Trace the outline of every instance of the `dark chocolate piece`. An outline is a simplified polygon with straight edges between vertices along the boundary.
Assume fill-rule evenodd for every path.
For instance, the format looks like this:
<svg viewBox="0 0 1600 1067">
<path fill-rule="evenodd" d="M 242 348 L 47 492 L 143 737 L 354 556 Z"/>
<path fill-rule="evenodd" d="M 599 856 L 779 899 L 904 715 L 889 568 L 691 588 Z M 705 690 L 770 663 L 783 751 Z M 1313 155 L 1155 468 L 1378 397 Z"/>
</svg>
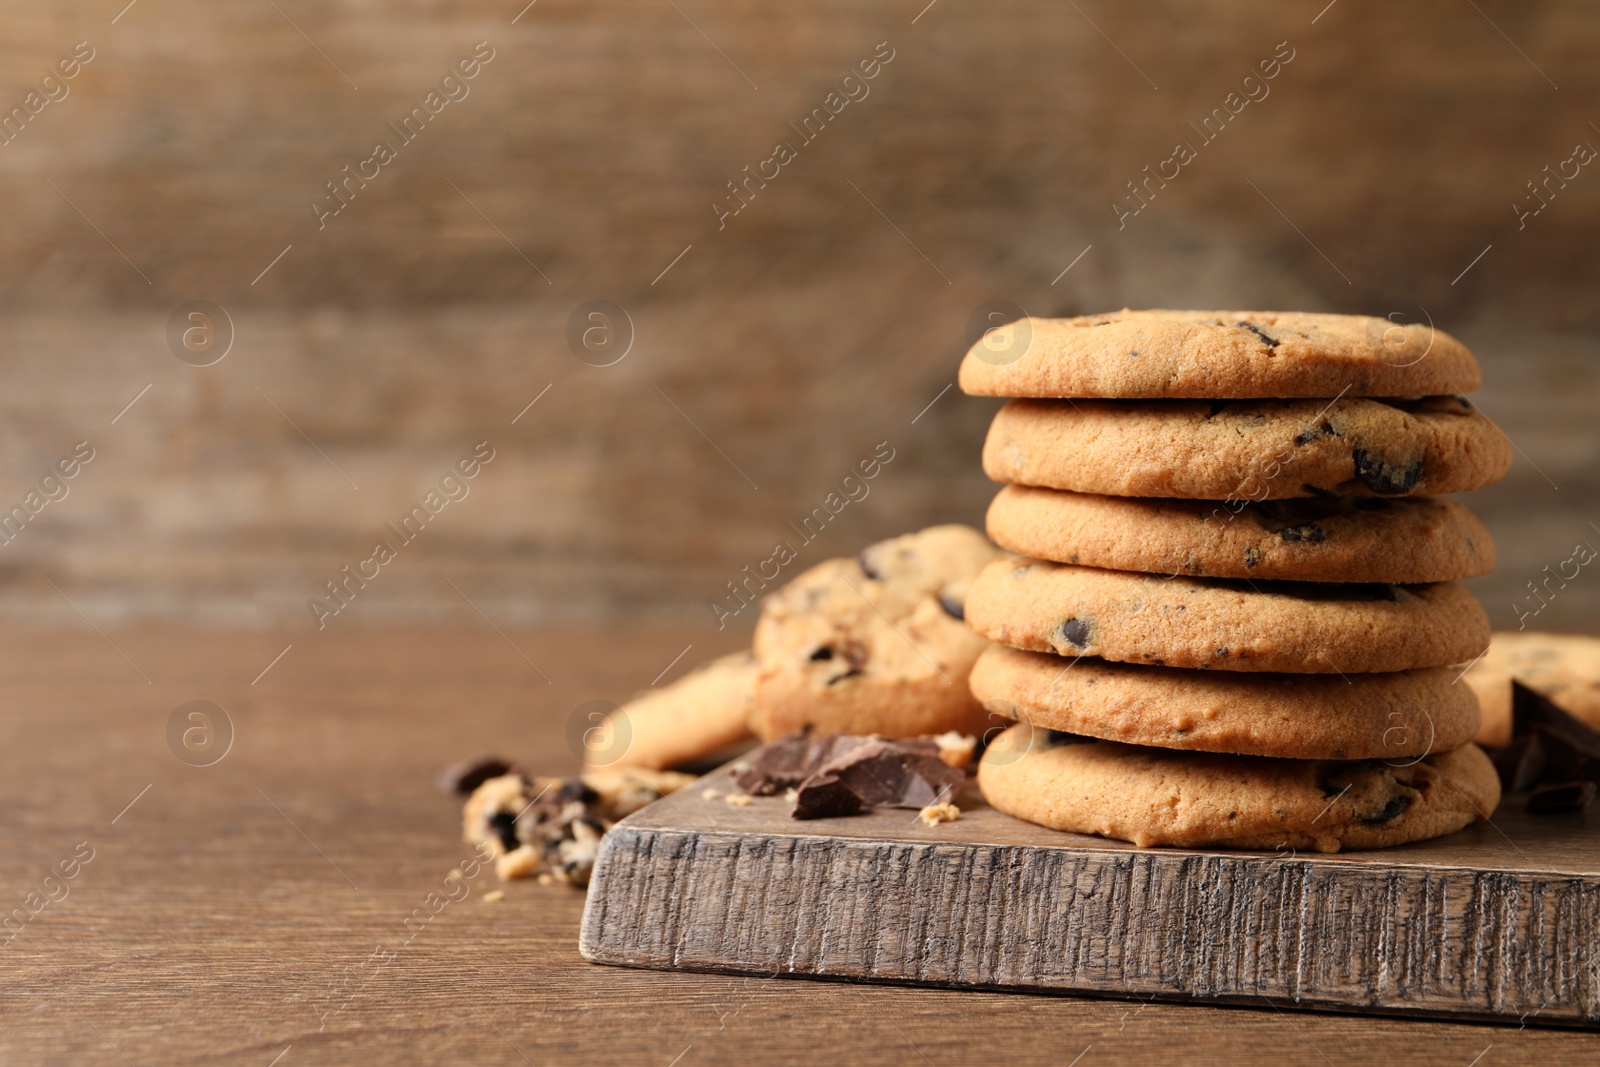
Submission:
<svg viewBox="0 0 1600 1067">
<path fill-rule="evenodd" d="M 510 761 L 494 756 L 485 756 L 464 760 L 452 765 L 442 772 L 438 780 L 439 789 L 447 793 L 470 795 L 482 782 L 522 769 Z"/>
<path fill-rule="evenodd" d="M 1544 785 L 1535 788 L 1528 798 L 1526 810 L 1533 814 L 1564 813 L 1582 811 L 1593 801 L 1599 790 L 1594 782 L 1585 779 Z"/>
<path fill-rule="evenodd" d="M 835 774 L 816 774 L 807 779 L 799 788 L 791 815 L 796 819 L 801 820 L 854 815 L 860 813 L 863 807 L 861 798 Z"/>
<path fill-rule="evenodd" d="M 1397 792 L 1388 799 L 1381 809 L 1374 813 L 1363 817 L 1363 822 L 1373 825 L 1381 824 L 1394 820 L 1407 810 L 1413 801 L 1413 797 L 1409 793 Z"/>
<path fill-rule="evenodd" d="M 1063 638 L 1077 648 L 1086 648 L 1089 642 L 1090 632 L 1089 624 L 1084 620 L 1076 618 L 1069 618 L 1061 623 L 1058 629 Z"/>
<path fill-rule="evenodd" d="M 867 550 L 863 550 L 858 557 L 858 564 L 864 575 L 867 579 L 877 580 L 881 578 L 881 574 L 872 567 L 869 560 Z"/>
<path fill-rule="evenodd" d="M 1269 348 L 1277 348 L 1279 341 L 1265 333 L 1261 328 L 1252 323 L 1245 321 L 1239 321 L 1237 325 L 1253 333 Z"/>
<path fill-rule="evenodd" d="M 939 597 L 939 602 L 943 610 L 954 619 L 964 621 L 964 604 L 948 594 L 941 593 Z"/>
<path fill-rule="evenodd" d="M 1326 538 L 1326 532 L 1321 526 L 1314 522 L 1308 522 L 1298 526 L 1287 527 L 1278 531 L 1280 538 L 1286 542 L 1322 543 Z"/>
<path fill-rule="evenodd" d="M 1417 485 L 1423 475 L 1424 463 L 1422 457 L 1406 464 L 1396 464 L 1386 461 L 1382 457 L 1358 448 L 1352 451 L 1356 477 L 1376 494 L 1394 495 L 1409 492 Z"/>
</svg>

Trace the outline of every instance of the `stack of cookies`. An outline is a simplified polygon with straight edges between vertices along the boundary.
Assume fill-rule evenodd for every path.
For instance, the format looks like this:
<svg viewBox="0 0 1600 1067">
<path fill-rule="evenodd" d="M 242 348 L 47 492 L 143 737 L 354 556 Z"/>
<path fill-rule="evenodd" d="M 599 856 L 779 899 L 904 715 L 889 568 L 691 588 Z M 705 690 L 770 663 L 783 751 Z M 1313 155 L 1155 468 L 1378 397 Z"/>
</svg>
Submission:
<svg viewBox="0 0 1600 1067">
<path fill-rule="evenodd" d="M 987 514 L 990 538 L 1027 558 L 991 563 L 968 590 L 966 620 L 976 632 L 996 642 L 976 662 L 969 687 L 988 710 L 1018 721 L 989 745 L 978 780 L 991 806 L 1036 824 L 1152 845 L 1364 849 L 1440 836 L 1488 816 L 1500 799 L 1494 767 L 1472 740 L 1479 726 L 1477 699 L 1450 665 L 1470 662 L 1489 646 L 1488 618 L 1457 580 L 1490 571 L 1495 553 L 1489 534 L 1464 506 L 1436 496 L 1475 489 L 1501 478 L 1510 463 L 1509 441 L 1461 395 L 1481 384 L 1473 354 L 1443 332 L 1359 316 L 1248 312 L 1129 311 L 1065 320 L 1022 319 L 990 333 L 966 355 L 959 382 L 968 394 L 1014 398 L 994 418 L 983 453 L 986 474 L 1005 485 Z"/>
</svg>

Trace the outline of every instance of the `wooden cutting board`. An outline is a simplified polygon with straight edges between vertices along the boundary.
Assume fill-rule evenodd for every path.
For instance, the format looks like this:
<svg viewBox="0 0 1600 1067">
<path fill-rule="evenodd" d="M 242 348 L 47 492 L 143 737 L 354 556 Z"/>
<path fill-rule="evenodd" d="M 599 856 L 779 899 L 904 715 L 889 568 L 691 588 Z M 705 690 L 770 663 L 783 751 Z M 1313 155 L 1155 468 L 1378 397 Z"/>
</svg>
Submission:
<svg viewBox="0 0 1600 1067">
<path fill-rule="evenodd" d="M 969 783 L 960 820 L 930 828 L 902 809 L 805 822 L 792 820 L 782 798 L 756 798 L 745 808 L 702 794 L 733 789 L 725 768 L 623 820 L 605 839 L 590 888 L 579 947 L 593 962 L 638 967 L 874 981 L 1403 1014 L 1519 1019 L 1531 1025 L 1600 1026 L 1600 826 L 1595 815 L 1529 816 L 1512 800 L 1489 822 L 1436 841 L 1378 851 L 1339 854 L 1153 849 L 1035 827 L 987 808 Z"/>
</svg>

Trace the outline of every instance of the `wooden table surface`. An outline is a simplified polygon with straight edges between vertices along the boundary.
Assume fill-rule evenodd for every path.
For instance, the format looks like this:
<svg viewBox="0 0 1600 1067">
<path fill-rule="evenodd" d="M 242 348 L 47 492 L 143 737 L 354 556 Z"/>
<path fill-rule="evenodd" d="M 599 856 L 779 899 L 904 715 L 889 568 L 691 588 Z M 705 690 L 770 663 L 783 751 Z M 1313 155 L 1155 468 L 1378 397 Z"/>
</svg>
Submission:
<svg viewBox="0 0 1600 1067">
<path fill-rule="evenodd" d="M 973 1063 L 1414 1064 L 1594 1063 L 1600 1039 L 1576 1032 L 1371 1017 L 623 970 L 585 964 L 575 949 L 583 896 L 567 887 L 511 883 L 502 902 L 484 903 L 492 873 L 446 895 L 444 878 L 469 852 L 458 840 L 458 804 L 435 789 L 437 771 L 455 758 L 493 750 L 524 759 L 537 772 L 570 771 L 567 717 L 588 699 L 619 699 L 650 682 L 686 644 L 695 646 L 667 675 L 738 642 L 730 635 L 678 632 L 359 631 L 331 628 L 323 634 L 155 630 L 6 631 L 0 661 L 0 740 L 6 844 L 0 851 L 0 905 L 30 916 L 0 933 L 0 1063 L 138 1064 L 571 1063 L 679 1064 Z M 187 766 L 168 749 L 167 726 L 175 707 L 198 698 L 220 704 L 235 727 L 231 750 L 211 767 Z M 68 881 L 45 881 L 58 862 L 93 853 Z M 289 653 L 251 683 L 289 643 Z"/>
</svg>

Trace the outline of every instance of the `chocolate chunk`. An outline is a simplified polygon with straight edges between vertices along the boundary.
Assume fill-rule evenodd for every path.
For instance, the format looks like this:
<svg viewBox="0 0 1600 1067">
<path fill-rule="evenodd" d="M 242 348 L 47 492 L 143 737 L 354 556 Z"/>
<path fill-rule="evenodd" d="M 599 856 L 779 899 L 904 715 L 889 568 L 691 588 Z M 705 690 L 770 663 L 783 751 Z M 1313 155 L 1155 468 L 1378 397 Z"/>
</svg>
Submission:
<svg viewBox="0 0 1600 1067">
<path fill-rule="evenodd" d="M 490 815 L 488 821 L 489 827 L 505 850 L 511 851 L 521 846 L 521 842 L 518 838 L 516 830 L 516 817 L 514 813 L 506 811 L 501 811 Z"/>
<path fill-rule="evenodd" d="M 1323 436 L 1337 437 L 1338 433 L 1326 419 L 1315 426 L 1308 427 L 1295 436 L 1293 443 L 1297 446 L 1303 446 Z"/>
<path fill-rule="evenodd" d="M 1254 547 L 1249 547 L 1245 549 L 1244 558 L 1244 562 L 1247 568 L 1253 568 L 1259 563 L 1260 557 L 1260 551 Z"/>
<path fill-rule="evenodd" d="M 1130 349 L 1129 354 L 1130 358 L 1137 358 L 1140 354 L 1137 349 Z"/>
<path fill-rule="evenodd" d="M 869 559 L 868 550 L 864 550 L 858 557 L 858 564 L 863 573 L 868 579 L 877 580 L 881 578 L 881 573 L 874 569 Z"/>
<path fill-rule="evenodd" d="M 1530 733 L 1513 739 L 1508 746 L 1494 751 L 1491 757 L 1500 778 L 1505 793 L 1519 793 L 1534 787 L 1538 782 L 1547 764 L 1543 743 L 1537 733 Z"/>
<path fill-rule="evenodd" d="M 965 777 L 964 772 L 948 765 L 939 757 L 937 744 L 926 740 L 894 740 L 870 739 L 868 743 L 857 747 L 825 764 L 818 772 L 821 776 L 834 775 L 867 805 L 919 809 L 947 799 L 960 787 Z"/>
<path fill-rule="evenodd" d="M 773 795 L 798 785 L 817 770 L 835 754 L 841 754 L 869 739 L 835 734 L 817 736 L 806 733 L 797 733 L 779 739 L 755 751 L 744 765 L 734 772 L 734 782 L 746 793 L 752 795 Z"/>
<path fill-rule="evenodd" d="M 864 671 L 857 667 L 852 666 L 840 673 L 829 678 L 826 683 L 827 686 L 831 686 L 848 679 L 863 675 Z"/>
<path fill-rule="evenodd" d="M 1314 522 L 1308 522 L 1299 526 L 1287 527 L 1278 531 L 1280 538 L 1286 542 L 1322 543 L 1326 538 L 1326 532 L 1320 525 Z"/>
<path fill-rule="evenodd" d="M 827 661 L 832 658 L 834 651 L 831 646 L 824 645 L 819 647 L 811 653 L 808 659 L 813 662 Z"/>
<path fill-rule="evenodd" d="M 803 819 L 852 814 L 867 806 L 920 808 L 951 797 L 965 781 L 965 772 L 942 761 L 937 743 L 928 739 L 891 739 L 834 734 L 822 736 L 797 734 L 777 740 L 752 754 L 749 762 L 734 773 L 735 783 L 749 795 L 773 795 L 790 788 L 798 788 L 794 817 Z"/>
<path fill-rule="evenodd" d="M 1384 823 L 1394 820 L 1407 810 L 1413 801 L 1413 797 L 1407 793 L 1394 793 L 1378 811 L 1363 817 L 1362 821 L 1370 825 L 1375 825 Z"/>
<path fill-rule="evenodd" d="M 457 762 L 442 772 L 438 780 L 438 786 L 442 791 L 465 796 L 472 794 L 484 781 L 522 770 L 518 766 L 507 760 L 492 756 L 486 756 Z"/>
<path fill-rule="evenodd" d="M 1358 448 L 1353 450 L 1352 457 L 1357 478 L 1375 493 L 1392 495 L 1410 492 L 1419 482 L 1425 469 L 1422 457 L 1406 464 L 1396 464 L 1388 462 L 1381 457 Z"/>
<path fill-rule="evenodd" d="M 807 779 L 798 790 L 791 816 L 800 820 L 855 815 L 862 810 L 862 799 L 834 774 L 816 774 Z"/>
<path fill-rule="evenodd" d="M 1593 781 L 1579 780 L 1538 786 L 1528 797 L 1526 809 L 1529 813 L 1542 814 L 1576 812 L 1585 809 L 1594 799 L 1599 790 Z"/>
<path fill-rule="evenodd" d="M 939 597 L 939 602 L 942 609 L 954 619 L 964 621 L 964 603 L 947 593 L 942 593 Z"/>
<path fill-rule="evenodd" d="M 1061 623 L 1058 630 L 1062 638 L 1077 648 L 1082 649 L 1087 647 L 1090 639 L 1090 627 L 1086 621 L 1076 618 L 1069 618 Z"/>
<path fill-rule="evenodd" d="M 1265 333 L 1261 328 L 1252 323 L 1244 321 L 1240 321 L 1236 325 L 1250 331 L 1254 334 L 1269 348 L 1274 348 L 1278 346 L 1279 341 Z"/>
<path fill-rule="evenodd" d="M 1535 690 L 1513 680 L 1513 744 L 1497 754 L 1496 765 L 1501 773 L 1503 789 L 1512 792 L 1538 785 L 1556 784 L 1580 780 L 1600 783 L 1600 733 L 1574 717 Z"/>
</svg>

